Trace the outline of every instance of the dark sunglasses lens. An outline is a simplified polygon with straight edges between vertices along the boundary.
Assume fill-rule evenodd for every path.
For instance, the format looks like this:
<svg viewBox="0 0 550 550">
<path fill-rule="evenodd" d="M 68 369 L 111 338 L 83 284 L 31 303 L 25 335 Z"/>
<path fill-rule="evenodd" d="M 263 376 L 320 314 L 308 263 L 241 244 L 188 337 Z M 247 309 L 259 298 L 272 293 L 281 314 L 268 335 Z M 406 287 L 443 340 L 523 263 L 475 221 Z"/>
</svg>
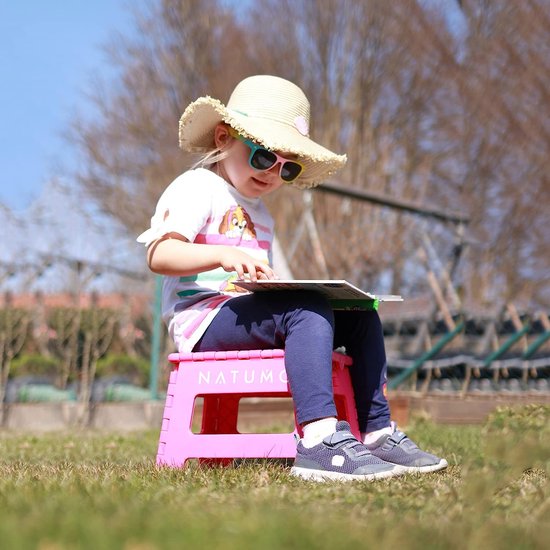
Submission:
<svg viewBox="0 0 550 550">
<path fill-rule="evenodd" d="M 288 161 L 284 163 L 281 172 L 281 177 L 284 181 L 289 182 L 294 181 L 300 174 L 303 168 L 298 164 L 292 161 Z"/>
<path fill-rule="evenodd" d="M 276 163 L 277 159 L 276 155 L 269 151 L 265 149 L 257 149 L 254 153 L 250 161 L 252 167 L 258 170 L 268 170 Z"/>
<path fill-rule="evenodd" d="M 259 148 L 254 151 L 250 161 L 251 166 L 257 170 L 262 171 L 268 170 L 274 166 L 278 160 L 276 155 L 267 149 Z M 284 181 L 289 182 L 293 181 L 302 173 L 302 167 L 298 164 L 292 161 L 288 161 L 283 164 L 280 176 Z"/>
</svg>

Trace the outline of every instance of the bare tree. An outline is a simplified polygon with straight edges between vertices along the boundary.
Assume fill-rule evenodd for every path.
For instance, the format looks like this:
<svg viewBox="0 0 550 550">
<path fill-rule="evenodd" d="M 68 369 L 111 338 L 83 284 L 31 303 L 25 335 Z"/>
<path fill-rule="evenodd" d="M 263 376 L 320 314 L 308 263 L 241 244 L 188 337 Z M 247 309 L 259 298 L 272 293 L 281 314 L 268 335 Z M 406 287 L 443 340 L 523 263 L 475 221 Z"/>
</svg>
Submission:
<svg viewBox="0 0 550 550">
<path fill-rule="evenodd" d="M 97 296 L 94 295 L 90 309 L 86 310 L 82 310 L 83 321 L 81 326 L 84 337 L 82 353 L 82 362 L 80 374 L 79 403 L 79 420 L 82 424 L 87 422 L 87 415 L 89 412 L 89 403 L 91 396 L 93 383 L 94 383 L 97 361 L 105 354 L 111 343 L 114 334 L 117 317 L 114 312 L 106 309 L 100 309 L 97 304 Z"/>
<path fill-rule="evenodd" d="M 109 54 L 119 75 L 108 87 L 97 85 L 89 94 L 98 111 L 94 121 L 77 121 L 72 134 L 84 161 L 78 181 L 105 211 L 118 218 L 134 234 L 145 228 L 161 189 L 190 162 L 177 148 L 177 121 L 187 103 L 207 93 L 224 100 L 241 77 L 256 73 L 271 73 L 296 81 L 311 99 L 313 112 L 312 137 L 350 158 L 347 166 L 338 177 L 338 182 L 469 214 L 468 248 L 457 273 L 465 305 L 515 301 L 550 306 L 547 278 L 550 255 L 545 206 L 549 199 L 550 90 L 550 4 L 541 0 L 518 2 L 465 0 L 454 17 L 464 17 L 464 29 L 458 33 L 445 14 L 414 0 L 387 2 L 383 0 L 264 0 L 251 6 L 246 17 L 238 19 L 221 1 L 166 0 L 152 3 L 148 11 L 136 16 L 139 39 L 121 38 Z M 284 249 L 294 251 L 292 268 L 302 276 L 345 276 L 373 289 L 385 284 L 402 293 L 430 291 L 429 273 L 417 258 L 423 235 L 428 231 L 436 253 L 445 260 L 455 248 L 457 236 L 451 227 L 420 224 L 409 215 L 320 194 L 306 195 L 287 187 L 268 199 Z"/>
<path fill-rule="evenodd" d="M 76 377 L 77 371 L 78 349 L 78 338 L 81 321 L 81 309 L 78 307 L 70 308 L 57 308 L 50 312 L 49 325 L 54 337 L 51 341 L 52 350 L 54 355 L 60 362 L 60 370 L 58 384 L 60 388 L 65 389 L 70 378 Z"/>
<path fill-rule="evenodd" d="M 237 71 L 241 34 L 233 31 L 234 20 L 217 0 L 167 0 L 159 3 L 150 3 L 148 12 L 135 14 L 136 32 L 133 39 L 119 37 L 106 50 L 118 75 L 114 82 L 94 82 L 87 96 L 98 112 L 94 120 L 76 120 L 70 132 L 70 137 L 80 150 L 84 163 L 78 177 L 79 182 L 107 213 L 117 218 L 133 233 L 141 231 L 151 215 L 152 207 L 165 187 L 191 160 L 178 149 L 178 120 L 185 106 L 196 97 L 207 94 L 226 96 L 233 83 L 242 75 Z M 231 64 L 225 52 L 231 52 Z"/>
<path fill-rule="evenodd" d="M 457 193 L 447 194 L 446 200 L 462 202 L 472 215 L 472 234 L 478 244 L 472 250 L 464 270 L 466 287 L 472 301 L 481 303 L 493 300 L 531 302 L 548 305 L 550 297 L 543 273 L 550 271 L 548 234 L 544 230 L 550 187 L 547 180 L 550 139 L 550 98 L 548 92 L 550 76 L 548 25 L 550 21 L 550 6 L 543 2 L 530 0 L 520 3 L 496 2 L 464 2 L 469 31 L 461 64 L 454 69 L 455 77 L 451 80 L 460 123 L 440 126 L 441 139 L 455 144 L 455 169 L 440 170 L 438 175 L 458 182 Z M 441 198 L 446 185 L 438 185 L 434 192 Z"/>
<path fill-rule="evenodd" d="M 30 312 L 23 309 L 14 307 L 11 294 L 7 291 L 4 296 L 4 304 L 2 310 L 0 310 L 0 415 L 0 424 L 4 423 L 4 401 L 8 379 L 12 360 L 21 350 L 29 334 L 30 316 Z"/>
</svg>

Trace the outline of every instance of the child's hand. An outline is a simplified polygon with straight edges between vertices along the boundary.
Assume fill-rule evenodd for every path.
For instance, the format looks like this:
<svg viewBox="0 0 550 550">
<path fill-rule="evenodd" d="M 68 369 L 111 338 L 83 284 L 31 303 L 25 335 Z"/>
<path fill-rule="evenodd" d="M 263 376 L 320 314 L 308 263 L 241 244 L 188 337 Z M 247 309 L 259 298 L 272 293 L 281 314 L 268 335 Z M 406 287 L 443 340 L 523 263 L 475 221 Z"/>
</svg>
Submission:
<svg viewBox="0 0 550 550">
<path fill-rule="evenodd" d="M 277 278 L 270 266 L 263 261 L 254 258 L 244 252 L 233 247 L 224 247 L 220 261 L 221 266 L 224 270 L 229 272 L 236 271 L 239 279 L 244 279 L 246 274 L 250 280 L 255 282 L 259 279 L 273 279 Z"/>
</svg>

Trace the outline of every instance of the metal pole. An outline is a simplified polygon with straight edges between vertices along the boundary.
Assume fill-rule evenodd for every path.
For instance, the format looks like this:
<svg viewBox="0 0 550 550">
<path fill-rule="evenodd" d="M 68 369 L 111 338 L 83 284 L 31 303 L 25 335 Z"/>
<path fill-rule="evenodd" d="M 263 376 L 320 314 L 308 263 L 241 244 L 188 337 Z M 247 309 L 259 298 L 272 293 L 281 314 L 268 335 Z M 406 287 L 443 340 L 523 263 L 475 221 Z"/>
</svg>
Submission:
<svg viewBox="0 0 550 550">
<path fill-rule="evenodd" d="M 437 353 L 462 330 L 465 324 L 463 320 L 456 325 L 455 329 L 444 336 L 430 349 L 425 352 L 422 356 L 415 360 L 413 364 L 398 375 L 389 380 L 388 385 L 388 389 L 395 389 L 421 367 L 425 362 L 433 357 Z"/>
<path fill-rule="evenodd" d="M 155 288 L 154 295 L 153 316 L 152 337 L 150 363 L 150 394 L 152 400 L 158 400 L 158 374 L 160 355 L 162 324 L 161 312 L 162 304 L 162 276 L 155 274 Z"/>
<path fill-rule="evenodd" d="M 519 331 L 513 334 L 506 340 L 502 346 L 495 351 L 490 354 L 483 362 L 483 367 L 489 367 L 492 362 L 497 359 L 505 353 L 509 349 L 530 330 L 530 324 L 528 321 Z"/>
<path fill-rule="evenodd" d="M 550 338 L 550 330 L 548 330 L 543 333 L 526 349 L 522 355 L 522 359 L 527 359 L 531 357 L 542 344 Z"/>
<path fill-rule="evenodd" d="M 425 206 L 414 202 L 366 191 L 362 189 L 340 185 L 335 183 L 325 183 L 315 188 L 315 191 L 325 192 L 347 197 L 353 198 L 413 213 L 421 216 L 434 218 L 446 222 L 451 222 L 455 224 L 467 224 L 469 221 L 469 217 L 461 213 L 446 211 L 435 208 Z"/>
</svg>

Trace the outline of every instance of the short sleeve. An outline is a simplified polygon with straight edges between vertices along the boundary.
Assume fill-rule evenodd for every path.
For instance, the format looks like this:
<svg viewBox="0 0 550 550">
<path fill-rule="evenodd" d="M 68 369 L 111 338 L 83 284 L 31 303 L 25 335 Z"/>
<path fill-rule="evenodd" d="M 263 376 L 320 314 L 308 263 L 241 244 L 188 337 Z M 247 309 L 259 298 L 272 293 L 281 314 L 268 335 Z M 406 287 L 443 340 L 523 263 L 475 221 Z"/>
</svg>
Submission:
<svg viewBox="0 0 550 550">
<path fill-rule="evenodd" d="M 192 243 L 211 215 L 213 190 L 209 184 L 209 172 L 204 170 L 191 170 L 179 176 L 168 186 L 158 201 L 155 212 L 151 220 L 151 227 L 137 237 L 137 242 L 142 243 L 146 246 L 169 233 L 176 233 L 181 235 Z"/>
</svg>

